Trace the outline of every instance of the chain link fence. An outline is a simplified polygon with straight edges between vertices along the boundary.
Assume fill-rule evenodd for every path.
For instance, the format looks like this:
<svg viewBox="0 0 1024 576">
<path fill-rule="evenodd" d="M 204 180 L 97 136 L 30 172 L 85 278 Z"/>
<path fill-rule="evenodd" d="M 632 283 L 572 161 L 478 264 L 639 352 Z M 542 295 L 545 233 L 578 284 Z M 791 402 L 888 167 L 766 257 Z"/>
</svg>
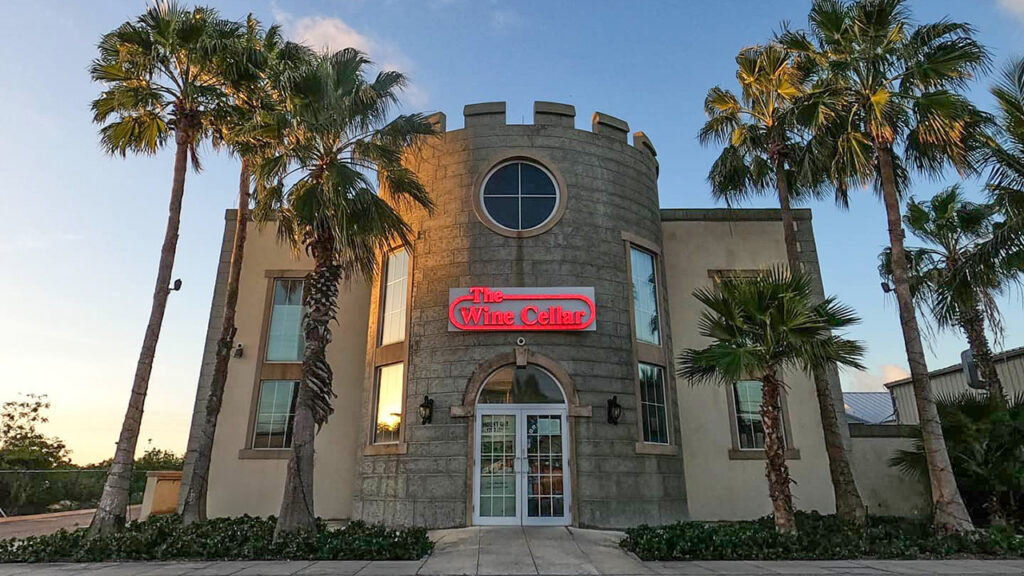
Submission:
<svg viewBox="0 0 1024 576">
<path fill-rule="evenodd" d="M 56 469 L 52 470 L 0 470 L 0 516 L 15 516 L 95 508 L 103 489 L 107 473 L 107 469 Z M 142 502 L 146 481 L 146 471 L 135 470 L 130 485 L 130 504 L 134 505 Z"/>
</svg>

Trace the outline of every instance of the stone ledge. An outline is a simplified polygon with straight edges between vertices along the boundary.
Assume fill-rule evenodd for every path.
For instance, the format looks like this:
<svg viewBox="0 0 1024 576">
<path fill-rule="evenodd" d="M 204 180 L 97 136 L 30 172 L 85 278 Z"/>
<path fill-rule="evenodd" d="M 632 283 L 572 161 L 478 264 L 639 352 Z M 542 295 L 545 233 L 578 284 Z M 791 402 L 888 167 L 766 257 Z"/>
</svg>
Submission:
<svg viewBox="0 0 1024 576">
<path fill-rule="evenodd" d="M 607 114 L 599 112 L 595 112 L 592 116 L 592 132 L 596 134 L 610 137 L 624 142 L 628 140 L 629 127 L 627 122 L 623 120 Z"/>
<path fill-rule="evenodd" d="M 919 426 L 906 424 L 878 424 L 848 423 L 850 437 L 855 438 L 915 438 L 920 435 Z"/>
<path fill-rule="evenodd" d="M 722 208 L 709 208 L 705 209 L 660 209 L 661 222 L 672 221 L 781 221 L 781 211 L 777 209 L 744 209 Z M 803 208 L 793 210 L 794 220 L 812 220 L 811 209 Z"/>
</svg>

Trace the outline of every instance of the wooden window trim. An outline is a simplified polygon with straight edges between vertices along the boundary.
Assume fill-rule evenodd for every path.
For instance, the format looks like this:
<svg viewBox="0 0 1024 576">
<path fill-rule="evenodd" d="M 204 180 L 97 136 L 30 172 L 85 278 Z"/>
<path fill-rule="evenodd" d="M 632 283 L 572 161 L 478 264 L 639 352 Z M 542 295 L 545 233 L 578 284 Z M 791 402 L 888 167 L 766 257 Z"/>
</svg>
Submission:
<svg viewBox="0 0 1024 576">
<path fill-rule="evenodd" d="M 305 279 L 312 270 L 265 270 L 264 276 L 266 280 L 265 296 L 257 355 L 257 362 L 250 401 L 250 407 L 246 433 L 242 447 L 239 451 L 239 459 L 288 459 L 291 449 L 262 449 L 252 448 L 262 380 L 296 380 L 302 382 L 302 362 L 267 362 L 265 358 L 268 342 L 275 284 L 278 279 Z"/>
</svg>

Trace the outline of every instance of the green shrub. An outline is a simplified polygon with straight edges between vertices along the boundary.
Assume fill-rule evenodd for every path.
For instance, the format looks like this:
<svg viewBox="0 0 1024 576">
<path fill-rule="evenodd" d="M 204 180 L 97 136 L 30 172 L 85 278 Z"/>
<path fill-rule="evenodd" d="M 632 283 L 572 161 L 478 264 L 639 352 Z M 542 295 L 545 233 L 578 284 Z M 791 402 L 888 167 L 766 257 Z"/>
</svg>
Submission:
<svg viewBox="0 0 1024 576">
<path fill-rule="evenodd" d="M 1008 530 L 981 530 L 968 534 L 948 534 L 935 532 L 927 521 L 892 517 L 870 517 L 864 527 L 848 524 L 834 516 L 825 516 L 815 513 L 797 513 L 798 534 L 792 535 L 777 534 L 770 516 L 753 521 L 721 523 L 685 522 L 662 526 L 639 526 L 627 530 L 621 546 L 645 560 L 806 560 L 870 558 L 1021 557 L 1024 553 L 1024 538 Z"/>
<path fill-rule="evenodd" d="M 132 522 L 119 532 L 91 539 L 87 537 L 87 528 L 73 531 L 62 530 L 50 535 L 0 541 L 0 562 L 42 562 L 65 561 L 77 562 L 143 560 L 270 560 L 283 559 L 348 560 L 416 560 L 430 552 L 433 545 L 422 528 L 392 529 L 357 521 L 339 529 L 330 530 L 321 522 L 316 536 L 304 533 L 287 536 L 277 543 L 273 542 L 275 519 L 250 517 L 220 518 L 183 526 L 177 516 L 154 516 L 143 522 Z"/>
</svg>

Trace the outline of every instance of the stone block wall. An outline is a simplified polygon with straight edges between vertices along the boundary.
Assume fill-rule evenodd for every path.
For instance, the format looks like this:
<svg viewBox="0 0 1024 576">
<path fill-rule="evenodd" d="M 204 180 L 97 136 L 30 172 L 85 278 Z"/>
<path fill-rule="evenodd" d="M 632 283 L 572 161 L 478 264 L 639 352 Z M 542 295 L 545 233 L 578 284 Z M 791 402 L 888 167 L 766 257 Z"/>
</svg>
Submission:
<svg viewBox="0 0 1024 576">
<path fill-rule="evenodd" d="M 465 129 L 450 131 L 420 146 L 406 161 L 428 188 L 437 207 L 431 216 L 418 209 L 405 212 L 414 229 L 410 329 L 408 341 L 404 453 L 374 454 L 367 450 L 374 382 L 372 360 L 368 361 L 360 455 L 356 470 L 354 517 L 391 523 L 444 527 L 468 525 L 472 517 L 472 419 L 450 409 L 463 405 L 467 387 L 483 364 L 515 349 L 517 338 L 524 337 L 529 351 L 557 363 L 573 380 L 581 415 L 590 406 L 593 416 L 569 416 L 574 526 L 617 527 L 685 519 L 687 510 L 678 420 L 672 416 L 676 402 L 666 290 L 660 282 L 661 320 L 673 448 L 661 454 L 644 454 L 638 446 L 637 405 L 631 313 L 632 299 L 625 235 L 660 248 L 662 241 L 654 148 L 642 133 L 630 146 L 625 121 L 595 113 L 592 132 L 574 129 L 572 106 L 538 102 L 533 125 L 506 125 L 504 102 L 466 106 Z M 597 306 L 597 331 L 570 333 L 449 333 L 447 320 L 448 288 L 470 286 L 594 286 Z M 511 158 L 526 158 L 546 166 L 564 186 L 565 213 L 547 232 L 520 239 L 499 234 L 482 223 L 473 206 L 483 177 L 494 165 Z M 425 393 L 435 400 L 433 423 L 421 425 L 415 412 Z M 613 394 L 625 408 L 618 426 L 606 422 L 604 405 Z M 368 347 L 377 341 L 376 326 L 371 322 Z M 372 294 L 379 294 L 379 278 Z"/>
</svg>

